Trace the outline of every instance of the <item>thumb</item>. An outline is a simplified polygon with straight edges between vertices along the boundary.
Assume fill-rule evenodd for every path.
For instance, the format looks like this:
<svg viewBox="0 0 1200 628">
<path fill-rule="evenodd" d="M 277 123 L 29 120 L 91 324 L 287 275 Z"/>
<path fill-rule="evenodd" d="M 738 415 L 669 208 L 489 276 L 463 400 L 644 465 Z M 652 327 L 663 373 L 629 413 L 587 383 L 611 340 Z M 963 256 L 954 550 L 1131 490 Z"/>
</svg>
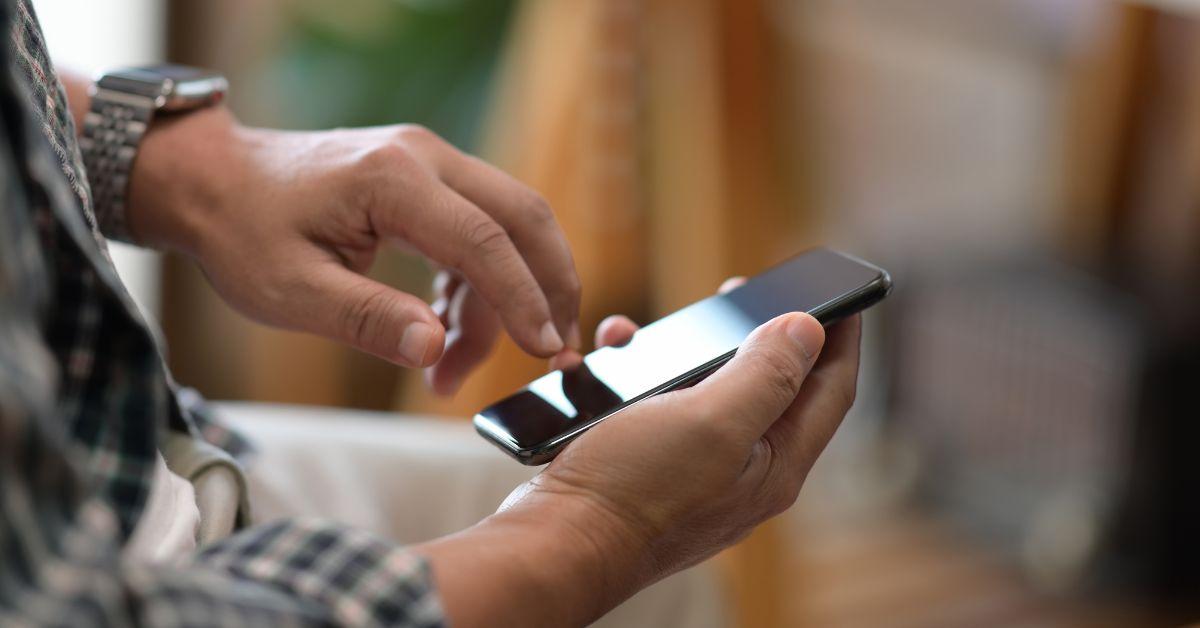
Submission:
<svg viewBox="0 0 1200 628">
<path fill-rule="evenodd" d="M 735 356 L 715 373 L 694 388 L 695 394 L 705 395 L 705 402 L 722 421 L 731 420 L 737 421 L 749 443 L 761 437 L 795 400 L 824 343 L 825 333 L 820 323 L 806 313 L 789 313 L 778 317 L 758 327 L 739 348 Z"/>
<path fill-rule="evenodd" d="M 300 325 L 304 330 L 340 341 L 394 363 L 410 367 L 423 367 L 436 363 L 444 350 L 445 330 L 436 314 L 423 300 L 358 274 L 338 265 L 329 265 L 310 275 L 304 309 L 298 314 L 304 318 Z"/>
</svg>

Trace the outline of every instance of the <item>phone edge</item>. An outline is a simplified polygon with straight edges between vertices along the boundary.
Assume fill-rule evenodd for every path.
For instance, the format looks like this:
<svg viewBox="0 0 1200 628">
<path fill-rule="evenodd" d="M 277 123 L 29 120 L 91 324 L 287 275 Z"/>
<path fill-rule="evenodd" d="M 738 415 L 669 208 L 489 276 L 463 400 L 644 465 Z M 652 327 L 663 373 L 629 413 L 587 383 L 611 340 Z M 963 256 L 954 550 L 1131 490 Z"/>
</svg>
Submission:
<svg viewBox="0 0 1200 628">
<path fill-rule="evenodd" d="M 472 423 L 479 434 L 511 457 L 528 466 L 538 466 L 550 462 L 569 443 L 600 423 L 652 396 L 688 387 L 702 381 L 737 354 L 735 349 L 624 403 L 612 411 L 547 442 L 528 449 L 518 449 L 496 438 L 494 434 L 481 428 L 473 416 Z M 846 317 L 862 311 L 880 302 L 891 292 L 893 285 L 890 273 L 876 265 L 851 255 L 834 250 L 834 252 L 877 271 L 878 277 L 856 290 L 814 308 L 809 313 L 826 327 L 834 324 Z"/>
</svg>

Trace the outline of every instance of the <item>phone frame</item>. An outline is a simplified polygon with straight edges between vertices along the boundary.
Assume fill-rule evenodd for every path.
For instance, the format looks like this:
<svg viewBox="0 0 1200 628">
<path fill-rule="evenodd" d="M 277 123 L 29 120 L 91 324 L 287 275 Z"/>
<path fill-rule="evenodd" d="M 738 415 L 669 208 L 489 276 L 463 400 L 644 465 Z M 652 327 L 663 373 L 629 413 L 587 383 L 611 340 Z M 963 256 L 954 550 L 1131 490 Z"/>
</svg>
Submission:
<svg viewBox="0 0 1200 628">
<path fill-rule="evenodd" d="M 736 348 L 728 352 L 623 403 L 611 411 L 537 445 L 527 448 L 520 448 L 511 440 L 488 418 L 478 414 L 472 419 L 477 432 L 487 440 L 524 465 L 534 466 L 548 463 L 570 442 L 601 422 L 652 396 L 688 387 L 700 382 L 736 355 Z M 891 275 L 882 268 L 853 256 L 839 252 L 839 254 L 876 271 L 878 275 L 875 279 L 854 290 L 813 308 L 808 313 L 818 320 L 823 326 L 827 327 L 846 317 L 861 311 L 879 302 L 889 294 L 892 288 Z"/>
</svg>

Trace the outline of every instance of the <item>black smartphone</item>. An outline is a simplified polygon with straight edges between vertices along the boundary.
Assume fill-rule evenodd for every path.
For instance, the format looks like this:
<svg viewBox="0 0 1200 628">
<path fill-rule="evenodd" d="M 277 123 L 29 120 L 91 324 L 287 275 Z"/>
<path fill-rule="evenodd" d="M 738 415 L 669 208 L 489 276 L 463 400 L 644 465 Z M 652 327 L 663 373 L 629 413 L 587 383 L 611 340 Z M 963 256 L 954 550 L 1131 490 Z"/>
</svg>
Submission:
<svg viewBox="0 0 1200 628">
<path fill-rule="evenodd" d="M 579 365 L 542 376 L 514 394 L 480 411 L 473 420 L 479 434 L 525 465 L 549 463 L 565 445 L 596 424 L 647 397 L 695 384 L 727 362 L 754 328 L 786 312 L 806 311 L 826 326 L 877 303 L 889 293 L 892 283 L 887 271 L 859 259 L 824 248 L 806 251 L 753 277 L 737 289 L 701 300 L 640 329 L 625 346 L 601 348 L 585 356 Z"/>
</svg>

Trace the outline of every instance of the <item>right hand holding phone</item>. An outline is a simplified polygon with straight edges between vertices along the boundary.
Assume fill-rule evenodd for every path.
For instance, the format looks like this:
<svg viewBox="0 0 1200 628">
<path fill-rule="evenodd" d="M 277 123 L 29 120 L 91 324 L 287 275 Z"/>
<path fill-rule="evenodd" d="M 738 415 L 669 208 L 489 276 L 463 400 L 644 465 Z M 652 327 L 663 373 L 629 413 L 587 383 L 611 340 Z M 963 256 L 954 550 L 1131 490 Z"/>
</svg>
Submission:
<svg viewBox="0 0 1200 628">
<path fill-rule="evenodd" d="M 697 386 L 647 399 L 601 423 L 568 446 L 542 473 L 512 494 L 501 509 L 554 517 L 558 513 L 586 513 L 565 518 L 606 565 L 621 598 L 671 573 L 700 562 L 746 536 L 755 526 L 793 505 L 807 474 L 854 401 L 859 360 L 860 316 L 855 316 L 832 327 L 828 333 L 808 314 L 792 313 L 777 318 L 756 329 L 730 362 Z M 626 318 L 610 318 L 598 329 L 598 344 L 623 344 L 637 328 Z"/>
</svg>

